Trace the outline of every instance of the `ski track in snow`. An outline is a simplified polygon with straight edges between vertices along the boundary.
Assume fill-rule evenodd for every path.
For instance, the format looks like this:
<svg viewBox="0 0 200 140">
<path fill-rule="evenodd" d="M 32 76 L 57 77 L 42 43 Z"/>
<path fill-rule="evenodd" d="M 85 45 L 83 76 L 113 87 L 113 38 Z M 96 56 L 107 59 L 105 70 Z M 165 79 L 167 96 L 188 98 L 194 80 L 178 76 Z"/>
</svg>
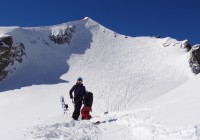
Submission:
<svg viewBox="0 0 200 140">
<path fill-rule="evenodd" d="M 70 77 L 70 75 L 78 75 L 75 73 L 79 73 L 84 77 L 87 82 L 87 87 L 93 91 L 95 91 L 98 96 L 98 99 L 106 99 L 106 107 L 108 111 L 114 111 L 129 108 L 134 105 L 139 97 L 149 89 L 153 89 L 157 87 L 157 83 L 165 81 L 172 84 L 164 90 L 166 91 L 160 89 L 160 95 L 183 83 L 189 79 L 188 75 L 189 71 L 187 64 L 186 55 L 184 55 L 184 49 L 180 49 L 180 45 L 173 45 L 178 43 L 176 42 L 178 41 L 168 38 L 155 41 L 154 39 L 144 37 L 131 39 L 125 39 L 121 36 L 115 37 L 120 41 L 111 40 L 112 33 L 108 33 L 110 38 L 101 35 L 101 27 L 98 32 L 96 30 L 92 33 L 99 38 L 94 38 L 92 44 L 91 43 L 92 48 L 88 49 L 84 55 L 71 57 L 68 62 L 70 66 L 70 71 L 62 78 L 68 79 L 64 77 Z M 184 64 L 187 67 L 182 67 L 182 63 L 177 62 L 181 59 L 186 60 Z M 161 46 L 162 42 L 168 44 L 167 48 Z M 95 85 L 93 81 L 94 77 L 89 76 L 94 74 L 96 78 Z M 179 53 L 172 53 L 172 50 L 175 50 Z M 130 45 L 124 45 L 123 42 L 127 42 L 125 43 Z"/>
</svg>

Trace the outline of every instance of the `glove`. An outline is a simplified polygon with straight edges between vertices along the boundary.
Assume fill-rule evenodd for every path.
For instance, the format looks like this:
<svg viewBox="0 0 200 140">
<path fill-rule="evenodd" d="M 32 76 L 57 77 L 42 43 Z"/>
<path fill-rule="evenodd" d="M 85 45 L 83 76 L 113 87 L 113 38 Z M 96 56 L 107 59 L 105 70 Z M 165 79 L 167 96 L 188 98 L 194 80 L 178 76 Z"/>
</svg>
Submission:
<svg viewBox="0 0 200 140">
<path fill-rule="evenodd" d="M 70 99 L 73 99 L 73 95 L 71 93 L 70 95 Z"/>
</svg>

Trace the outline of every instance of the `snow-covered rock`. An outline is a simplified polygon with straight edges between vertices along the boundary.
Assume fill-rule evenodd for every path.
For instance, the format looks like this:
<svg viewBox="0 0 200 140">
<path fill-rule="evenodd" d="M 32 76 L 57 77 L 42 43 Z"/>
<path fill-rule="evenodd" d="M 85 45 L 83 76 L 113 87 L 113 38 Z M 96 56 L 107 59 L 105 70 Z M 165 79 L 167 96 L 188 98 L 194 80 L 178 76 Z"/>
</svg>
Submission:
<svg viewBox="0 0 200 140">
<path fill-rule="evenodd" d="M 197 44 L 193 46 L 190 52 L 189 64 L 193 73 L 197 74 L 200 73 L 200 44 Z"/>
<path fill-rule="evenodd" d="M 23 44 L 21 43 L 17 44 L 17 46 L 13 46 L 13 40 L 11 36 L 4 36 L 6 37 L 1 37 L 0 40 L 0 81 L 4 79 L 8 74 L 9 72 L 13 72 L 13 69 L 11 68 L 10 67 L 14 65 L 15 61 L 20 63 L 22 62 L 22 58 L 25 54 L 25 48 Z"/>
<path fill-rule="evenodd" d="M 2 36 L 0 39 L 0 43 L 3 45 L 0 45 L 1 46 L 3 47 L 4 45 L 2 43 L 6 44 L 5 47 L 7 47 L 7 46 L 11 48 L 13 43 L 13 40 L 11 36 Z"/>
<path fill-rule="evenodd" d="M 188 53 L 190 51 L 192 47 L 189 42 L 189 40 L 184 40 L 182 44 L 183 48 L 186 48 L 187 50 Z"/>
<path fill-rule="evenodd" d="M 71 40 L 73 36 L 74 31 L 75 33 L 75 27 L 77 27 L 72 25 L 68 27 L 61 32 L 63 33 L 54 33 L 53 31 L 52 35 L 48 36 L 50 37 L 50 41 L 51 40 L 58 44 L 62 44 L 67 43 L 69 45 Z"/>
</svg>

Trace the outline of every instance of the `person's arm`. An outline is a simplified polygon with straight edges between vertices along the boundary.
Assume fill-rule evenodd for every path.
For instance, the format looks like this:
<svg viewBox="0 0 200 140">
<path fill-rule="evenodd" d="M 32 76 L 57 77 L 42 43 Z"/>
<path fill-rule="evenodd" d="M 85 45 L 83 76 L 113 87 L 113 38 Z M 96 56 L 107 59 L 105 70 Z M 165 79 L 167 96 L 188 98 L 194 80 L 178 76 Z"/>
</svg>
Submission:
<svg viewBox="0 0 200 140">
<path fill-rule="evenodd" d="M 85 86 L 84 89 L 84 95 L 82 96 L 86 97 L 86 91 L 87 93 Z"/>
<path fill-rule="evenodd" d="M 71 100 L 73 97 L 72 93 L 73 93 L 75 89 L 75 84 L 70 90 L 69 92 Z"/>
</svg>

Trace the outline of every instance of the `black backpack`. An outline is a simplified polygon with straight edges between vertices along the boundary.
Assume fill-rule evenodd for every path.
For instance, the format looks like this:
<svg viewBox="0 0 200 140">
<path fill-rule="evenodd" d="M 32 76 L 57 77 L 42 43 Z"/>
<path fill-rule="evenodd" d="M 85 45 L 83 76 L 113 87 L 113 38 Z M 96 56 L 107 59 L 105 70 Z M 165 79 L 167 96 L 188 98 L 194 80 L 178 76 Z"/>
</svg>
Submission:
<svg viewBox="0 0 200 140">
<path fill-rule="evenodd" d="M 92 107 L 93 101 L 93 93 L 91 92 L 86 92 L 85 101 L 85 106 L 90 107 Z"/>
</svg>

